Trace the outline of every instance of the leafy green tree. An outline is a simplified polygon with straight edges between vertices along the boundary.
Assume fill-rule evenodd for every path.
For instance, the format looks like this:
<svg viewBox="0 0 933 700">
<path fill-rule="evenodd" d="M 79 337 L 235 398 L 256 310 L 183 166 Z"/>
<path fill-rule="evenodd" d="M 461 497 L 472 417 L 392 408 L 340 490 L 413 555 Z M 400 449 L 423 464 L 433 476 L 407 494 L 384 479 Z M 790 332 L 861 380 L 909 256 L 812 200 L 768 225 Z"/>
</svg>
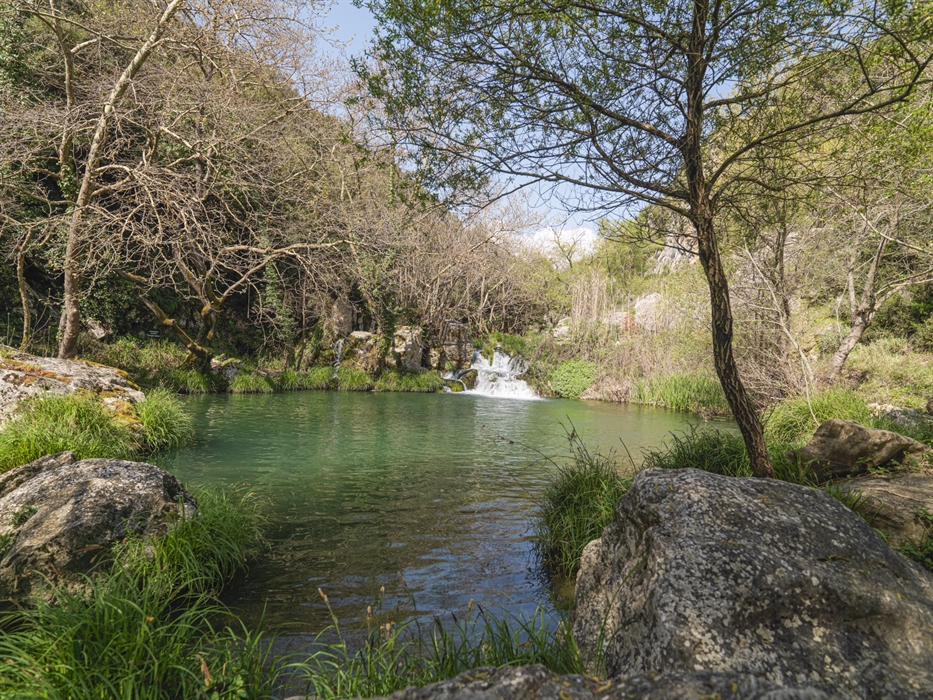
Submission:
<svg viewBox="0 0 933 700">
<path fill-rule="evenodd" d="M 387 125 L 405 131 L 420 150 L 423 177 L 439 190 L 496 173 L 518 186 L 533 182 L 555 184 L 554 194 L 590 195 L 586 207 L 633 212 L 646 203 L 664 207 L 691 222 L 710 292 L 714 363 L 725 394 L 740 427 L 757 477 L 773 475 L 760 419 L 740 377 L 733 352 L 733 318 L 717 223 L 723 204 L 752 177 L 748 164 L 760 149 L 832 127 L 841 117 L 880 109 L 908 97 L 931 60 L 920 42 L 929 22 L 907 2 L 885 5 L 862 0 L 836 4 L 813 0 L 531 0 L 370 0 L 368 4 L 379 20 L 373 67 L 360 69 L 376 97 L 384 100 Z M 772 99 L 793 100 L 796 109 L 775 113 Z M 847 76 L 845 89 L 823 82 L 841 74 Z"/>
</svg>

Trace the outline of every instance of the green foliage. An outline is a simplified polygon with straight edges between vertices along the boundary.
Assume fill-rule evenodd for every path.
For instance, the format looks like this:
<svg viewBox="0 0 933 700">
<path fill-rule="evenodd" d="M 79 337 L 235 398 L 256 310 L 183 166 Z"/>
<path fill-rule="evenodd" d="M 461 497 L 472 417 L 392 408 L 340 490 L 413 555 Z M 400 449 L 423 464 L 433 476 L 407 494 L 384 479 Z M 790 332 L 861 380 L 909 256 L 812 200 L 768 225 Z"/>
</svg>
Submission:
<svg viewBox="0 0 933 700">
<path fill-rule="evenodd" d="M 82 392 L 74 392 L 68 394 L 37 397 L 23 403 L 15 417 L 0 430 L 0 471 L 4 471 L 46 455 L 71 450 L 79 459 L 100 457 L 113 458 L 131 458 L 140 446 L 139 436 L 129 425 L 116 419 L 115 414 L 95 395 Z"/>
<path fill-rule="evenodd" d="M 270 697 L 283 665 L 272 661 L 260 635 L 215 626 L 227 612 L 202 593 L 219 589 L 234 572 L 241 569 L 261 541 L 258 530 L 261 521 L 253 496 L 202 491 L 198 496 L 201 508 L 197 517 L 180 523 L 166 536 L 151 540 L 132 540 L 115 551 L 116 560 L 109 573 L 88 580 L 85 592 L 54 589 L 49 600 L 37 599 L 33 606 L 0 614 L 0 657 L 6 659 L 0 673 L 0 694 L 5 698 L 132 698 L 142 700 L 223 700 L 246 697 Z"/>
<path fill-rule="evenodd" d="M 576 574 L 584 546 L 598 537 L 612 518 L 619 500 L 629 488 L 632 479 L 621 476 L 612 455 L 602 455 L 598 451 L 591 453 L 573 431 L 570 435 L 570 462 L 566 465 L 557 467 L 556 475 L 547 487 L 538 506 L 534 544 L 536 554 L 544 570 L 552 576 L 568 579 Z"/>
<path fill-rule="evenodd" d="M 664 446 L 645 452 L 642 467 L 672 469 L 693 468 L 717 474 L 736 477 L 751 475 L 751 469 L 743 438 L 739 435 L 720 430 L 701 430 L 691 427 L 690 431 L 680 434 L 671 434 Z"/>
<path fill-rule="evenodd" d="M 136 404 L 135 409 L 142 426 L 147 448 L 153 451 L 178 447 L 187 443 L 194 438 L 193 418 L 185 409 L 179 400 L 165 389 L 159 388 L 148 392 L 144 401 Z"/>
<path fill-rule="evenodd" d="M 863 425 L 868 425 L 871 418 L 871 413 L 864 399 L 849 389 L 839 388 L 830 388 L 812 394 L 808 403 L 806 396 L 787 400 L 775 406 L 765 423 L 765 435 L 769 442 L 779 443 L 795 447 L 801 446 L 807 442 L 819 424 L 830 419 L 841 419 L 855 421 Z"/>
<path fill-rule="evenodd" d="M 271 393 L 275 392 L 275 387 L 269 379 L 261 375 L 250 372 L 241 371 L 230 380 L 228 388 L 228 392 L 234 394 Z"/>
<path fill-rule="evenodd" d="M 175 369 L 161 375 L 157 375 L 160 385 L 182 394 L 195 395 L 201 395 L 214 392 L 215 388 L 212 378 L 197 370 L 185 369 Z"/>
<path fill-rule="evenodd" d="M 522 336 L 510 334 L 502 332 L 495 332 L 490 334 L 482 345 L 482 354 L 492 363 L 494 351 L 499 346 L 502 352 L 512 357 L 520 356 L 522 357 L 526 356 L 529 350 L 527 340 Z"/>
<path fill-rule="evenodd" d="M 921 508 L 917 511 L 916 515 L 926 523 L 926 534 L 919 542 L 905 542 L 899 549 L 900 553 L 912 560 L 917 562 L 933 574 L 933 512 Z"/>
<path fill-rule="evenodd" d="M 929 283 L 912 288 L 909 295 L 899 294 L 894 296 L 879 308 L 874 317 L 871 325 L 864 334 L 863 341 L 870 342 L 883 338 L 909 339 L 917 348 L 928 351 L 933 351 L 933 284 Z"/>
<path fill-rule="evenodd" d="M 337 380 L 335 376 L 333 367 L 327 365 L 314 367 L 302 374 L 303 389 L 322 390 L 335 389 Z"/>
<path fill-rule="evenodd" d="M 472 601 L 462 619 L 456 616 L 448 626 L 436 618 L 427 631 L 416 620 L 397 625 L 390 622 L 373 629 L 361 649 L 354 651 L 344 642 L 337 622 L 322 634 L 336 634 L 340 642 L 322 645 L 307 661 L 293 665 L 306 684 L 306 692 L 324 700 L 333 700 L 339 698 L 384 696 L 411 686 L 420 687 L 478 667 L 541 664 L 558 673 L 583 673 L 587 671 L 572 636 L 570 620 L 564 616 L 555 622 L 544 610 L 538 609 L 530 616 L 493 617 L 481 609 L 474 611 Z"/>
<path fill-rule="evenodd" d="M 401 392 L 434 393 L 441 390 L 445 383 L 438 373 L 433 371 L 415 372 L 408 372 L 393 368 L 388 368 L 381 373 L 374 385 L 374 390 L 380 392 Z"/>
<path fill-rule="evenodd" d="M 573 359 L 561 363 L 549 374 L 547 380 L 555 394 L 564 398 L 576 399 L 594 383 L 596 378 L 596 368 L 593 363 L 585 360 Z"/>
<path fill-rule="evenodd" d="M 356 368 L 347 366 L 339 367 L 337 374 L 337 388 L 342 391 L 370 391 L 373 387 L 373 382 L 368 373 Z"/>
<path fill-rule="evenodd" d="M 276 382 L 277 386 L 280 391 L 293 391 L 303 389 L 303 378 L 299 372 L 291 369 L 285 369 L 276 378 Z"/>
<path fill-rule="evenodd" d="M 731 410 L 718 381 L 702 375 L 676 373 L 668 375 L 661 375 L 649 380 L 640 380 L 635 383 L 629 398 L 633 402 L 658 406 L 677 411 L 689 411 L 702 414 L 717 415 L 731 415 Z"/>
</svg>

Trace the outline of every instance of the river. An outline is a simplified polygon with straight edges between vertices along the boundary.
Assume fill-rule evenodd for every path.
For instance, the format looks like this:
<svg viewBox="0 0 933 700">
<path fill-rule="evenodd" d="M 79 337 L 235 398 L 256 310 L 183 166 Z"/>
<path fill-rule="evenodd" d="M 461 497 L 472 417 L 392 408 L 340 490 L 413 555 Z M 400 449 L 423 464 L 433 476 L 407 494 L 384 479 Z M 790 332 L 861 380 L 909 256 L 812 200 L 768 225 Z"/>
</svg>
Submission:
<svg viewBox="0 0 933 700">
<path fill-rule="evenodd" d="M 572 425 L 591 449 L 614 450 L 626 462 L 626 448 L 637 463 L 643 449 L 658 446 L 671 431 L 681 431 L 699 420 L 695 416 L 640 406 L 564 400 L 528 401 L 459 394 L 301 392 L 269 395 L 188 397 L 186 404 L 196 417 L 198 442 L 184 449 L 156 455 L 154 460 L 192 486 L 241 486 L 262 495 L 267 502 L 269 552 L 226 594 L 225 601 L 252 625 L 261 620 L 266 628 L 297 639 L 316 634 L 332 622 L 318 588 L 325 591 L 342 626 L 359 627 L 384 585 L 381 609 L 416 607 L 420 614 L 445 614 L 466 610 L 471 598 L 492 612 L 518 614 L 549 603 L 548 589 L 535 570 L 532 549 L 534 503 L 556 468 L 547 456 L 560 463 L 567 455 L 566 431 Z"/>
</svg>

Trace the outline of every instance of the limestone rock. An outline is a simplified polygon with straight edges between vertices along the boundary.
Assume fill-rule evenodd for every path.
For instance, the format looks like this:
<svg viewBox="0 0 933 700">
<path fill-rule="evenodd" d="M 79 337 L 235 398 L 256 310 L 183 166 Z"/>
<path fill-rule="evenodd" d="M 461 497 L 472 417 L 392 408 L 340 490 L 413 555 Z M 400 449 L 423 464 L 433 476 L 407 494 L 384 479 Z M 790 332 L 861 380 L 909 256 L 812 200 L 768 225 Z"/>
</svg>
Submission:
<svg viewBox="0 0 933 700">
<path fill-rule="evenodd" d="M 638 328 L 650 332 L 656 332 L 670 328 L 672 324 L 672 320 L 661 293 L 651 293 L 637 300 L 634 305 L 634 323 Z"/>
<path fill-rule="evenodd" d="M 332 304 L 325 320 L 325 326 L 332 338 L 343 338 L 350 334 L 354 328 L 356 317 L 356 313 L 354 308 L 346 296 L 341 296 L 334 300 Z"/>
<path fill-rule="evenodd" d="M 891 474 L 862 476 L 845 482 L 842 487 L 845 491 L 860 492 L 861 498 L 856 509 L 870 522 L 871 526 L 882 532 L 887 539 L 888 544 L 896 549 L 906 542 L 920 543 L 929 533 L 929 520 L 921 515 L 922 510 L 933 514 L 933 470 L 899 472 Z"/>
<path fill-rule="evenodd" d="M 215 358 L 211 360 L 211 372 L 229 381 L 233 379 L 242 369 L 242 361 L 232 358 L 221 361 Z"/>
<path fill-rule="evenodd" d="M 821 424 L 808 444 L 795 452 L 800 464 L 809 468 L 819 481 L 867 473 L 869 469 L 883 466 L 893 461 L 902 462 L 909 456 L 918 456 L 930 452 L 930 448 L 920 442 L 894 432 L 866 427 L 852 421 L 832 419 Z"/>
<path fill-rule="evenodd" d="M 521 667 L 479 668 L 463 673 L 456 677 L 420 688 L 407 688 L 388 697 L 394 700 L 598 700 L 730 700 L 829 700 L 829 695 L 813 689 L 781 689 L 773 683 L 742 674 L 700 672 L 663 676 L 646 676 L 603 682 L 591 677 L 578 675 L 557 675 L 539 664 Z"/>
<path fill-rule="evenodd" d="M 651 469 L 640 473 L 619 503 L 612 523 L 584 550 L 576 591 L 577 604 L 573 626 L 575 639 L 589 659 L 600 649 L 609 676 L 631 677 L 648 674 L 692 674 L 700 670 L 746 674 L 781 687 L 810 686 L 838 698 L 928 698 L 933 696 L 933 576 L 894 551 L 859 517 L 822 491 L 770 479 L 730 478 L 692 469 L 672 470 Z"/>
<path fill-rule="evenodd" d="M 341 364 L 348 364 L 369 373 L 374 373 L 378 368 L 379 360 L 377 346 L 377 337 L 372 333 L 361 331 L 354 331 L 347 336 L 343 343 Z"/>
<path fill-rule="evenodd" d="M 174 516 L 194 516 L 197 504 L 174 476 L 153 465 L 112 459 L 88 459 L 75 462 L 72 453 L 61 453 L 18 468 L 4 475 L 0 505 L 0 599 L 25 597 L 41 588 L 43 577 L 53 577 L 66 583 L 80 581 L 80 575 L 89 571 L 110 546 L 131 534 L 156 535 L 165 532 Z"/>
<path fill-rule="evenodd" d="M 618 328 L 624 332 L 629 332 L 636 329 L 635 318 L 633 314 L 625 311 L 615 311 L 605 316 L 605 322 L 610 326 Z"/>
<path fill-rule="evenodd" d="M 469 334 L 469 327 L 462 323 L 454 321 L 447 321 L 442 324 L 439 336 L 444 356 L 448 362 L 454 365 L 453 369 L 465 369 L 471 366 L 474 350 Z"/>
<path fill-rule="evenodd" d="M 401 326 L 395 329 L 392 348 L 390 354 L 393 360 L 392 365 L 407 371 L 420 371 L 424 349 L 422 329 L 417 327 Z"/>
<path fill-rule="evenodd" d="M 144 395 L 128 378 L 125 371 L 81 360 L 64 360 L 35 356 L 0 345 L 0 425 L 9 419 L 22 400 L 45 393 L 66 394 L 79 389 L 101 393 L 107 400 L 137 402 L 144 400 Z"/>
<path fill-rule="evenodd" d="M 565 340 L 569 338 L 571 333 L 571 320 L 568 316 L 560 319 L 552 330 L 551 333 L 554 338 L 560 340 Z"/>
</svg>

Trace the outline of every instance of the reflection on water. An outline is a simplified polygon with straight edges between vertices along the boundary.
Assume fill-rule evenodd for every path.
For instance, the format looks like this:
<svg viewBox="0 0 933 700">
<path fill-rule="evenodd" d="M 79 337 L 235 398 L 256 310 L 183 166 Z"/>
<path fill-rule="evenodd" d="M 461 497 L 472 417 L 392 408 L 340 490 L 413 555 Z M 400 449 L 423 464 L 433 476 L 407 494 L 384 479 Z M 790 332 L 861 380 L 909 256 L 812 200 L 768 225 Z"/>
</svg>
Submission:
<svg viewBox="0 0 933 700">
<path fill-rule="evenodd" d="M 273 550 L 230 593 L 225 601 L 253 623 L 264 615 L 265 626 L 296 635 L 315 634 L 331 622 L 317 588 L 324 588 L 342 625 L 363 622 L 367 608 L 385 585 L 387 606 L 416 604 L 426 614 L 465 610 L 471 597 L 488 609 L 529 612 L 549 598 L 533 569 L 530 540 L 533 504 L 554 467 L 532 451 L 555 455 L 566 452 L 566 437 L 560 423 L 572 424 L 590 447 L 623 451 L 620 439 L 636 459 L 642 448 L 659 444 L 668 432 L 684 429 L 695 417 L 648 408 L 590 402 L 555 401 L 525 402 L 465 395 L 302 392 L 290 394 L 198 397 L 186 400 L 196 415 L 199 441 L 190 448 L 157 456 L 154 460 L 191 485 L 245 485 L 270 499 L 268 536 Z"/>
</svg>

